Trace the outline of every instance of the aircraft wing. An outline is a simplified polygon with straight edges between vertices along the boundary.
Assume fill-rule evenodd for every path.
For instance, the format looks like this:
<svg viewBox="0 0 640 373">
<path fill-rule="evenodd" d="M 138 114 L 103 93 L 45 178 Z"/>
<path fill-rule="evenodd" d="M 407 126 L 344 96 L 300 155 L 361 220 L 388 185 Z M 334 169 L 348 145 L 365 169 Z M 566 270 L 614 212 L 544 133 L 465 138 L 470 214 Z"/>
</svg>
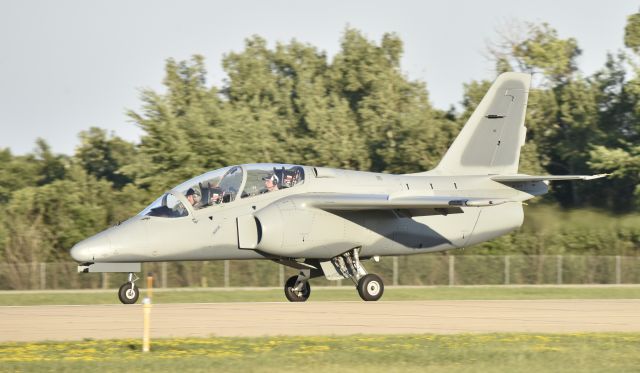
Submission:
<svg viewBox="0 0 640 373">
<path fill-rule="evenodd" d="M 490 177 L 492 180 L 500 182 L 511 182 L 544 181 L 553 181 L 576 180 L 589 180 L 596 179 L 608 176 L 610 174 L 599 174 L 595 175 L 542 175 L 538 176 L 534 175 L 495 175 Z"/>
<path fill-rule="evenodd" d="M 499 205 L 508 202 L 512 202 L 512 200 L 497 198 L 483 198 L 452 196 L 404 196 L 393 198 L 385 194 L 352 194 L 330 193 L 312 193 L 301 196 L 304 204 L 310 206 L 326 210 L 371 210 L 404 209 L 446 208 L 471 206 L 475 207 Z"/>
</svg>

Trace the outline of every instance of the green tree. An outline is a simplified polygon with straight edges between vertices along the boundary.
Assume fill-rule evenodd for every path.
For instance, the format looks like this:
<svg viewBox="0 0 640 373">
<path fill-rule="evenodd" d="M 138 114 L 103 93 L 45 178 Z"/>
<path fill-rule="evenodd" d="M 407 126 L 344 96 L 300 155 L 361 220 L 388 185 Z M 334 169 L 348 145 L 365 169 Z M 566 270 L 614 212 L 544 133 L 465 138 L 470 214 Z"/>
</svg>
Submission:
<svg viewBox="0 0 640 373">
<path fill-rule="evenodd" d="M 135 149 L 133 144 L 129 143 L 114 135 L 108 136 L 106 131 L 99 128 L 93 127 L 86 131 L 81 132 L 79 136 L 81 141 L 80 146 L 76 149 L 75 156 L 87 173 L 94 176 L 99 179 L 104 179 L 109 181 L 113 184 L 115 188 L 120 189 L 125 185 L 131 183 L 132 179 L 120 172 L 120 168 L 126 164 L 135 157 Z"/>
<path fill-rule="evenodd" d="M 635 13 L 635 14 L 628 16 L 624 34 L 624 42 L 626 47 L 630 49 L 637 54 L 640 54 L 640 13 Z"/>
<path fill-rule="evenodd" d="M 572 38 L 563 39 L 559 37 L 556 30 L 546 23 L 539 24 L 528 24 L 528 35 L 526 39 L 514 45 L 512 53 L 514 58 L 518 61 L 518 65 L 524 70 L 532 73 L 541 72 L 545 77 L 549 79 L 553 86 L 567 82 L 577 70 L 577 63 L 576 59 L 581 53 L 576 40 Z"/>
<path fill-rule="evenodd" d="M 170 185 L 209 168 L 243 162 L 275 162 L 304 163 L 392 172 L 407 172 L 423 170 L 434 165 L 458 128 L 448 115 L 432 108 L 423 83 L 408 81 L 401 73 L 399 62 L 403 45 L 395 35 L 385 35 L 379 45 L 367 39 L 356 30 L 346 29 L 341 50 L 330 65 L 324 53 L 312 46 L 294 41 L 269 48 L 265 40 L 256 36 L 246 41 L 244 50 L 226 55 L 222 63 L 228 78 L 223 89 L 207 88 L 202 58 L 196 57 L 189 62 L 167 61 L 166 94 L 147 91 L 143 93 L 143 113 L 130 112 L 131 117 L 145 131 L 136 162 L 122 168 L 125 174 L 136 180 L 137 185 L 152 190 L 158 185 Z"/>
<path fill-rule="evenodd" d="M 13 156 L 8 148 L 0 150 L 0 206 L 8 202 L 13 192 L 28 186 L 35 186 L 41 178 L 40 174 L 41 168 L 37 161 L 33 155 L 19 156 Z"/>
<path fill-rule="evenodd" d="M 178 183 L 203 171 L 208 163 L 208 155 L 215 151 L 209 129 L 209 122 L 216 120 L 215 113 L 210 104 L 217 101 L 215 94 L 205 87 L 206 72 L 202 58 L 195 55 L 190 63 L 185 62 L 177 63 L 171 59 L 167 63 L 164 84 L 167 89 L 167 95 L 162 95 L 150 90 L 143 91 L 142 96 L 143 106 L 141 114 L 130 110 L 129 117 L 145 132 L 137 149 L 139 154 L 131 162 L 120 169 L 123 175 L 135 180 L 136 185 L 157 194 Z"/>
<path fill-rule="evenodd" d="M 318 101 L 324 100 L 326 93 L 323 89 L 325 72 L 327 67 L 326 56 L 311 46 L 294 41 L 289 44 L 277 44 L 274 50 L 269 49 L 265 40 L 256 36 L 247 40 L 243 51 L 225 56 L 223 65 L 229 77 L 228 84 L 222 91 L 226 97 L 226 112 L 242 113 L 242 122 L 237 121 L 233 122 L 234 127 L 228 132 L 235 131 L 243 140 L 239 141 L 241 148 L 234 152 L 242 161 L 259 162 L 283 162 L 296 163 L 304 161 L 309 145 L 305 140 L 309 127 L 306 118 L 309 112 L 317 109 L 318 102 L 309 102 L 309 97 Z M 226 126 L 219 127 L 226 130 Z"/>
<path fill-rule="evenodd" d="M 38 138 L 36 141 L 35 157 L 39 166 L 39 171 L 40 177 L 38 181 L 38 185 L 45 185 L 51 183 L 56 180 L 60 180 L 66 178 L 66 164 L 68 160 L 66 156 L 58 154 L 57 155 L 52 152 L 50 147 L 44 139 Z"/>
<path fill-rule="evenodd" d="M 640 171 L 637 160 L 640 152 L 637 144 L 640 142 L 640 85 L 640 71 L 633 57 L 620 51 L 615 55 L 608 55 L 606 65 L 592 77 L 598 108 L 598 125 L 600 129 L 598 140 L 592 143 L 588 164 L 595 172 L 609 172 L 613 175 L 604 183 L 599 183 L 596 188 L 590 189 L 588 194 L 592 200 L 592 204 L 613 209 L 617 211 L 631 211 L 640 207 Z M 640 53 L 638 48 L 640 12 L 628 17 L 625 32 L 625 44 L 637 57 Z M 634 73 L 631 79 L 627 78 L 629 70 Z"/>
<path fill-rule="evenodd" d="M 589 164 L 592 168 L 611 173 L 610 186 L 606 189 L 611 192 L 603 197 L 608 199 L 609 205 L 621 211 L 629 210 L 640 205 L 640 146 L 637 145 L 627 150 L 619 148 L 612 149 L 602 146 L 597 146 L 590 152 L 591 158 Z"/>
<path fill-rule="evenodd" d="M 336 56 L 331 67 L 332 84 L 346 98 L 352 111 L 361 134 L 365 139 L 371 155 L 371 171 L 406 172 L 418 171 L 434 166 L 451 139 L 451 132 L 456 130 L 455 124 L 443 113 L 433 109 L 429 101 L 424 83 L 408 81 L 402 73 L 400 66 L 400 58 L 403 52 L 402 41 L 394 34 L 385 34 L 379 46 L 368 40 L 357 30 L 347 29 L 343 37 L 340 51 Z"/>
<path fill-rule="evenodd" d="M 34 263 L 43 262 L 50 259 L 50 244 L 49 229 L 43 221 L 42 216 L 36 212 L 24 209 L 25 205 L 31 205 L 37 198 L 37 194 L 32 192 L 38 187 L 28 187 L 16 191 L 12 202 L 16 202 L 6 207 L 3 212 L 3 226 L 0 231 L 4 231 L 5 236 L 0 245 L 0 255 L 6 271 L 6 277 L 9 288 L 18 289 L 36 288 L 37 281 L 36 272 L 31 270 Z"/>
</svg>

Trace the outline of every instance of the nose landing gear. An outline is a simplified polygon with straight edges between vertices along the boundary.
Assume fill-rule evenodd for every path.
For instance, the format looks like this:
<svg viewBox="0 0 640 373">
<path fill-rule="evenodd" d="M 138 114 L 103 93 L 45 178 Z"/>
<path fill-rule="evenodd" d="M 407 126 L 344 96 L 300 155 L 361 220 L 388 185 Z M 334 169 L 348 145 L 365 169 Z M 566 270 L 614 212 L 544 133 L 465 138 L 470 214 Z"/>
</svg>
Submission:
<svg viewBox="0 0 640 373">
<path fill-rule="evenodd" d="M 311 288 L 309 282 L 310 274 L 310 270 L 302 270 L 299 275 L 290 277 L 286 282 L 284 288 L 285 295 L 288 300 L 292 302 L 302 302 L 306 301 L 309 297 L 311 292 Z"/>
<path fill-rule="evenodd" d="M 139 279 L 138 276 L 133 273 L 129 273 L 128 278 L 128 282 L 124 283 L 119 289 L 118 296 L 120 301 L 124 304 L 135 304 L 139 297 L 139 288 L 135 286 L 135 281 Z"/>
</svg>

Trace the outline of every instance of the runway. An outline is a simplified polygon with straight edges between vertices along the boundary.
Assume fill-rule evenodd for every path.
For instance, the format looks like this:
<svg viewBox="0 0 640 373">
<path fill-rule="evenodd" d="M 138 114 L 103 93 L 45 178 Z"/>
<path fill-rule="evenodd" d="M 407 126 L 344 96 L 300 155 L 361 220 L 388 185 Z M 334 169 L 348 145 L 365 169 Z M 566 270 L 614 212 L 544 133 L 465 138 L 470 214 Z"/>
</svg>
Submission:
<svg viewBox="0 0 640 373">
<path fill-rule="evenodd" d="M 524 300 L 410 301 L 274 303 L 260 302 L 250 303 L 168 304 L 153 305 L 151 316 L 152 338 L 169 337 L 312 335 L 439 333 L 529 332 L 540 333 L 597 332 L 640 332 L 640 299 L 618 300 Z M 142 305 L 84 305 L 80 306 L 0 306 L 0 341 L 81 340 L 85 338 L 101 339 L 142 337 Z"/>
</svg>

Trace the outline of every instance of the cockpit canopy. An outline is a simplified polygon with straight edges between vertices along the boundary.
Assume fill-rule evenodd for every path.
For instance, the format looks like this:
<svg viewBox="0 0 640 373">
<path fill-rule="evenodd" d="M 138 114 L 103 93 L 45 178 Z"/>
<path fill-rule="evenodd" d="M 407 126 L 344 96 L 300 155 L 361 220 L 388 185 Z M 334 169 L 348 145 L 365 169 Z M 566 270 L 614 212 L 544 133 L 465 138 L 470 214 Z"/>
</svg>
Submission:
<svg viewBox="0 0 640 373">
<path fill-rule="evenodd" d="M 197 210 L 217 205 L 233 202 L 239 195 L 242 199 L 294 187 L 304 182 L 304 170 L 302 166 L 282 164 L 247 164 L 249 165 L 232 166 L 208 172 L 185 182 L 177 186 L 144 209 L 139 215 L 145 216 L 168 217 L 181 217 L 189 215 L 189 210 L 177 196 L 182 195 L 190 203 L 193 210 Z"/>
<path fill-rule="evenodd" d="M 246 198 L 258 195 L 285 189 L 293 187 L 300 184 L 304 181 L 304 170 L 301 166 L 266 164 L 254 164 L 246 166 L 247 174 L 241 198 Z"/>
</svg>

